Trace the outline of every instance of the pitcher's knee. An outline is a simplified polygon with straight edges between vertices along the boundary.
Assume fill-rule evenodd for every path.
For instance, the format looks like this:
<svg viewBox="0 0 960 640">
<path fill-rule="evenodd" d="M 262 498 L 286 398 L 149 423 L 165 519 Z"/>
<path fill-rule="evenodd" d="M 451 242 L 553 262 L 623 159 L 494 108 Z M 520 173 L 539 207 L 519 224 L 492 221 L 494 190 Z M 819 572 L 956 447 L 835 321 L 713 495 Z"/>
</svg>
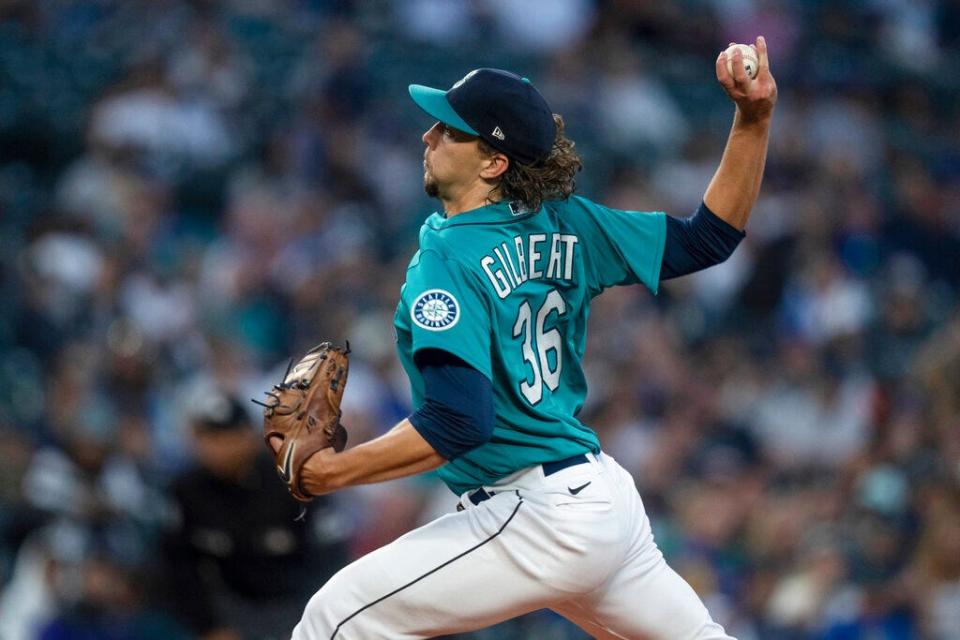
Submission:
<svg viewBox="0 0 960 640">
<path fill-rule="evenodd" d="M 334 637 L 338 627 L 345 618 L 349 616 L 349 612 L 344 612 L 342 605 L 338 606 L 337 601 L 326 587 L 316 593 L 308 602 L 305 608 L 300 621 L 295 628 L 291 640 L 329 640 Z"/>
<path fill-rule="evenodd" d="M 732 636 L 728 635 L 720 624 L 710 620 L 699 627 L 696 633 L 692 638 L 695 640 L 735 640 Z"/>
</svg>

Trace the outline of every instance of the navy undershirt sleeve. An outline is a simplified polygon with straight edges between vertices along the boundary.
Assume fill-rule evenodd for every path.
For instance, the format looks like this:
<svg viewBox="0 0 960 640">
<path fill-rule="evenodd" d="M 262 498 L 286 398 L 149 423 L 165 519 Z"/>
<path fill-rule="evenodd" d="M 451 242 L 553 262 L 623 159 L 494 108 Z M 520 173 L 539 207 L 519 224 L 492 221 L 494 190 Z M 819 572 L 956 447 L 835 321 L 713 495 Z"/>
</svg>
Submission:
<svg viewBox="0 0 960 640">
<path fill-rule="evenodd" d="M 492 435 L 494 423 L 494 410 L 492 386 L 490 380 L 479 371 L 446 351 L 431 349 L 417 352 L 416 363 L 424 380 L 425 396 L 423 405 L 408 418 L 420 435 L 445 459 L 452 460 L 488 441 Z"/>
<path fill-rule="evenodd" d="M 688 218 L 675 218 L 667 215 L 666 236 L 660 278 L 664 280 L 685 275 L 721 263 L 729 257 L 746 234 L 734 227 L 711 212 L 703 202 L 694 214 Z"/>
</svg>

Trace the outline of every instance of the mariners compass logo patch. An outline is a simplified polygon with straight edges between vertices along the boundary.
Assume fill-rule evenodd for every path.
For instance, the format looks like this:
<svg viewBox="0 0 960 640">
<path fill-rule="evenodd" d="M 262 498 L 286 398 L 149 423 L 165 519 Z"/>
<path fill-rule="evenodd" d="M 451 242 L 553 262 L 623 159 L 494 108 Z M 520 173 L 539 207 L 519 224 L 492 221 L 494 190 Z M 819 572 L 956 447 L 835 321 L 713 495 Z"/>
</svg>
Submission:
<svg viewBox="0 0 960 640">
<path fill-rule="evenodd" d="M 411 311 L 412 320 L 421 328 L 433 331 L 439 331 L 451 328 L 458 322 L 460 313 L 458 304 L 453 295 L 443 289 L 432 289 L 425 292 L 418 297 L 412 306 Z"/>
</svg>

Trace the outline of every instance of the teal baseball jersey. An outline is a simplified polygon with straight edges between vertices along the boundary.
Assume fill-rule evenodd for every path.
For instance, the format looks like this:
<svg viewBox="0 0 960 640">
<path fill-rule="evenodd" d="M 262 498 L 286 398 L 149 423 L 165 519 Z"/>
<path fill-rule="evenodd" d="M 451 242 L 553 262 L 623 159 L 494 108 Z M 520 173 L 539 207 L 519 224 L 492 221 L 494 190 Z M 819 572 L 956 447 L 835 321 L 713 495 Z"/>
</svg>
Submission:
<svg viewBox="0 0 960 640">
<path fill-rule="evenodd" d="M 509 203 L 497 203 L 448 218 L 438 212 L 430 216 L 420 230 L 419 249 L 410 262 L 395 318 L 399 356 L 411 383 L 414 407 L 423 403 L 423 380 L 413 360 L 417 351 L 438 348 L 459 357 L 489 378 L 492 384 L 496 418 L 491 440 L 446 464 L 437 473 L 456 494 L 494 482 L 524 468 L 588 452 L 600 452 L 598 436 L 577 418 L 588 390 L 582 367 L 591 299 L 610 286 L 641 283 L 657 292 L 667 224 L 664 213 L 613 210 L 578 196 L 565 201 L 546 201 L 538 212 L 518 211 Z"/>
</svg>

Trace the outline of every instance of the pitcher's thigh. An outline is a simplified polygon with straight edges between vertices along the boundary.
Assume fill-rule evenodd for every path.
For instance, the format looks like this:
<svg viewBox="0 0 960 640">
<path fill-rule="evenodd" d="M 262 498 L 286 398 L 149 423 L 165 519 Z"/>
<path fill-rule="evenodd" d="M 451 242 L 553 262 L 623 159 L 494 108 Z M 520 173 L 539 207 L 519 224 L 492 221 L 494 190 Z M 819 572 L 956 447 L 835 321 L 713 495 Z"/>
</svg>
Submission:
<svg viewBox="0 0 960 640">
<path fill-rule="evenodd" d="M 310 600 L 293 634 L 293 640 L 400 640 L 425 638 L 482 628 L 544 606 L 556 599 L 556 592 L 516 562 L 515 552 L 523 553 L 526 536 L 516 535 L 523 526 L 523 503 L 509 494 L 490 500 L 474 509 L 440 518 L 359 559 L 336 574 Z"/>
<path fill-rule="evenodd" d="M 690 586 L 666 564 L 662 557 L 658 557 L 646 571 L 635 567 L 624 567 L 601 591 L 554 608 L 558 612 L 598 639 L 661 640 L 733 640 L 720 625 L 712 620 L 705 606 Z"/>
</svg>

